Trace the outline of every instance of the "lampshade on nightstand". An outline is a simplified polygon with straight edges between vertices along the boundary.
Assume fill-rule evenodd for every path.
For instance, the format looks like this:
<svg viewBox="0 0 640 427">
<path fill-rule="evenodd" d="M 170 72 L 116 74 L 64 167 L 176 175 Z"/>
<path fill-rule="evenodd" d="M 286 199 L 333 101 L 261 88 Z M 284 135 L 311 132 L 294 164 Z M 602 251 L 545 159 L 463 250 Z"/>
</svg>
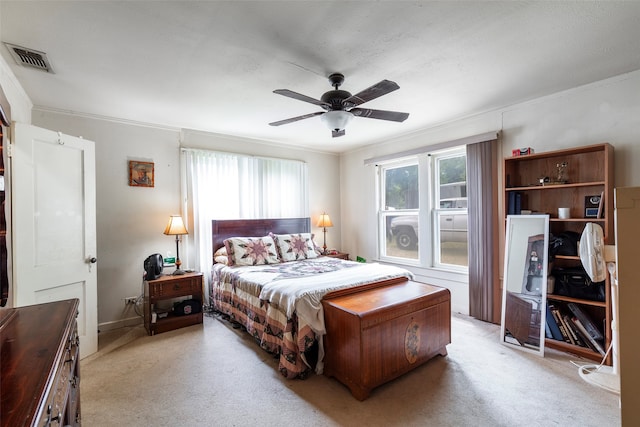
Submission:
<svg viewBox="0 0 640 427">
<path fill-rule="evenodd" d="M 188 232 L 180 215 L 171 215 L 168 223 L 164 231 L 165 235 L 176 235 L 176 262 L 175 260 L 176 269 L 173 274 L 178 275 L 184 274 L 184 271 L 180 269 L 181 263 L 179 256 L 179 248 L 180 236 L 188 234 Z"/>
<path fill-rule="evenodd" d="M 326 232 L 327 232 L 326 228 L 329 227 L 333 227 L 333 224 L 328 214 L 324 213 L 322 215 L 321 214 L 317 223 L 317 227 L 322 227 L 323 229 L 323 254 L 326 254 L 327 249 L 326 240 Z"/>
</svg>

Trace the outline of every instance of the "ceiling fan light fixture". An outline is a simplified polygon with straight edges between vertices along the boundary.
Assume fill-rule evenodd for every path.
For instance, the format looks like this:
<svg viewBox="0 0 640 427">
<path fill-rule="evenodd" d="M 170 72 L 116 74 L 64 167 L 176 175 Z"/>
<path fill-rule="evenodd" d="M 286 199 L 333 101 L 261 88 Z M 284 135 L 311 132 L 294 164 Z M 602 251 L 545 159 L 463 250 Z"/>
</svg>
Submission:
<svg viewBox="0 0 640 427">
<path fill-rule="evenodd" d="M 348 123 L 353 119 L 354 115 L 348 111 L 340 110 L 326 111 L 321 117 L 322 122 L 332 131 L 339 131 L 344 130 Z"/>
</svg>

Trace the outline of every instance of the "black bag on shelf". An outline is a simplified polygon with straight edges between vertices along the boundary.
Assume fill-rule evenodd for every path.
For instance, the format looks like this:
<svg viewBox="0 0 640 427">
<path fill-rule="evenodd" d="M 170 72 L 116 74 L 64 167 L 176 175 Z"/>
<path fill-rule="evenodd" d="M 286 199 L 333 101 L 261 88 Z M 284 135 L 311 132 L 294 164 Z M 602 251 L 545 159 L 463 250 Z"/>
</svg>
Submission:
<svg viewBox="0 0 640 427">
<path fill-rule="evenodd" d="M 565 231 L 563 232 L 549 237 L 549 255 L 552 257 L 557 255 L 568 256 L 578 256 L 578 243 L 580 239 L 580 233 L 569 231 Z"/>
<path fill-rule="evenodd" d="M 181 316 L 200 313 L 202 310 L 202 304 L 200 300 L 194 299 L 187 299 L 182 301 L 174 303 L 173 310 L 173 315 Z"/>
<path fill-rule="evenodd" d="M 557 268 L 553 270 L 552 274 L 555 278 L 554 291 L 553 293 L 557 295 L 603 302 L 606 294 L 605 287 L 606 282 L 593 282 L 583 268 L 579 267 L 573 268 Z"/>
</svg>

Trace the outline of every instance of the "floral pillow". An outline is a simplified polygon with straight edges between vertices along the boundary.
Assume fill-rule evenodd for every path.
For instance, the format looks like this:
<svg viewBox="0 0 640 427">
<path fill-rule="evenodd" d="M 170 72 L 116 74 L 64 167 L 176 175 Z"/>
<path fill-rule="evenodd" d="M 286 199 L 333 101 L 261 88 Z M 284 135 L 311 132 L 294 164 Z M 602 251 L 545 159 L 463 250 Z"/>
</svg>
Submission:
<svg viewBox="0 0 640 427">
<path fill-rule="evenodd" d="M 316 258 L 318 255 L 315 249 L 311 233 L 300 233 L 298 234 L 272 234 L 275 241 L 280 258 L 283 262 L 307 259 Z"/>
<path fill-rule="evenodd" d="M 235 237 L 224 240 L 224 244 L 227 252 L 228 266 L 236 265 L 240 266 L 272 264 L 280 263 L 276 250 L 276 246 L 272 237 L 268 236 L 262 237 Z"/>
</svg>

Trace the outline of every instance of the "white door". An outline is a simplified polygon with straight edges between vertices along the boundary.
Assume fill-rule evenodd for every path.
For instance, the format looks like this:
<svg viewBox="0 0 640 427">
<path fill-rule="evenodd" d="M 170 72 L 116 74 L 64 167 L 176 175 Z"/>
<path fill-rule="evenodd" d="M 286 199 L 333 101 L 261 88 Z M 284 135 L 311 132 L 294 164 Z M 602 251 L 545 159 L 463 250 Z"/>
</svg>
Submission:
<svg viewBox="0 0 640 427">
<path fill-rule="evenodd" d="M 13 302 L 15 307 L 73 298 L 79 298 L 78 330 L 80 337 L 80 358 L 85 357 L 97 351 L 96 214 L 95 183 L 95 150 L 93 142 L 25 124 L 13 123 L 11 129 L 11 178 L 13 277 Z"/>
</svg>

